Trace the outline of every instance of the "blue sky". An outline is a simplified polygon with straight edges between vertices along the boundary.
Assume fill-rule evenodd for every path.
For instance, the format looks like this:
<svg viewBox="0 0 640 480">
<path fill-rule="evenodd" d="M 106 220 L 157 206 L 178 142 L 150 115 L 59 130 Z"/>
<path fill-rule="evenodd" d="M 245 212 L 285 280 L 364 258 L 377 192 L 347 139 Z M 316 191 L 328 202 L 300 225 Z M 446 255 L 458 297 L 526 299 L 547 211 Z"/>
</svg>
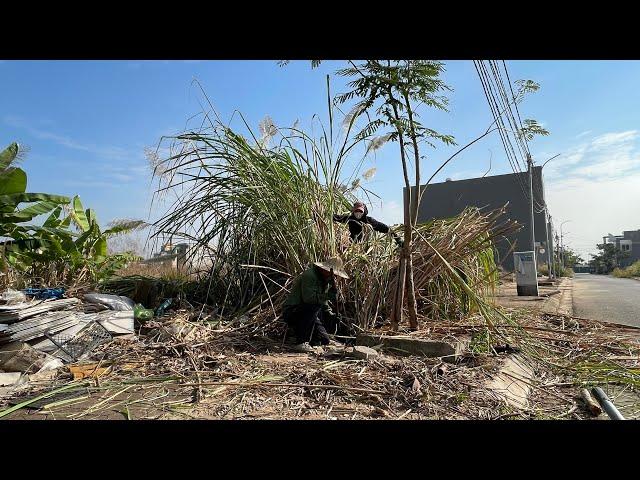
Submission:
<svg viewBox="0 0 640 480">
<path fill-rule="evenodd" d="M 273 61 L 0 61 L 0 139 L 4 145 L 16 140 L 31 147 L 23 165 L 29 176 L 29 190 L 71 195 L 79 194 L 85 205 L 94 208 L 103 224 L 115 218 L 147 218 L 152 184 L 143 148 L 156 146 L 161 136 L 182 132 L 189 118 L 202 110 L 203 95 L 192 80 L 198 80 L 221 117 L 228 120 L 235 110 L 240 111 L 254 128 L 268 114 L 277 126 L 291 126 L 297 119 L 308 128 L 315 113 L 326 119 L 326 76 L 343 63 L 329 61 L 312 71 L 308 62 L 293 62 L 283 69 Z M 557 221 L 572 220 L 565 227 L 570 245 L 584 253 L 591 251 L 604 234 L 640 228 L 638 213 L 640 202 L 640 95 L 636 94 L 640 78 L 640 61 L 507 61 L 512 80 L 525 78 L 537 81 L 542 87 L 519 105 L 522 118 L 536 118 L 552 135 L 536 139 L 529 145 L 535 160 L 541 162 L 558 153 L 563 154 L 545 167 L 546 194 L 551 213 Z M 482 133 L 491 121 L 490 111 L 471 60 L 446 62 L 445 80 L 452 88 L 449 112 L 423 111 L 423 123 L 440 132 L 454 135 L 460 147 Z M 366 165 L 377 168 L 376 176 L 366 185 L 382 198 L 369 207 L 373 216 L 389 223 L 401 222 L 401 189 L 403 185 L 395 144 L 387 144 Z M 499 138 L 494 133 L 464 152 L 434 179 L 477 177 L 485 172 L 492 157 L 491 175 L 510 172 Z M 456 149 L 440 147 L 427 152 L 424 175 L 429 175 Z M 332 78 L 332 91 L 344 91 L 343 79 Z"/>
</svg>

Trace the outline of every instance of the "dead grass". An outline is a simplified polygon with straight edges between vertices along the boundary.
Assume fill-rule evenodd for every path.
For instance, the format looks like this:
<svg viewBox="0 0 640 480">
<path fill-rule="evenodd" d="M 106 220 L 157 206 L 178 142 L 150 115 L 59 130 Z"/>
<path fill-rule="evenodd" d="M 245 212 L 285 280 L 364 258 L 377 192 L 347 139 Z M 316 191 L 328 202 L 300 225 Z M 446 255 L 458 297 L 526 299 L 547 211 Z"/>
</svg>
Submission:
<svg viewBox="0 0 640 480">
<path fill-rule="evenodd" d="M 283 341 L 248 335 L 241 320 L 223 327 L 215 322 L 197 322 L 198 313 L 181 312 L 160 322 L 150 323 L 137 340 L 119 339 L 94 351 L 91 360 L 100 367 L 109 366 L 109 371 L 77 389 L 84 399 L 56 404 L 55 397 L 50 400 L 49 417 L 76 419 L 108 418 L 239 419 L 265 418 L 278 419 L 491 419 L 590 418 L 578 400 L 579 391 L 583 386 L 617 384 L 626 377 L 628 390 L 632 392 L 637 381 L 640 341 L 637 331 L 586 320 L 510 309 L 526 336 L 519 335 L 517 328 L 504 326 L 514 331 L 512 348 L 521 348 L 535 369 L 535 377 L 527 409 L 508 406 L 500 396 L 487 385 L 509 353 L 467 353 L 455 364 L 445 364 L 436 358 L 386 356 L 368 361 L 350 359 L 337 354 L 315 355 L 291 353 Z M 471 334 L 482 337 L 485 327 L 483 319 L 474 315 L 463 322 L 423 322 L 424 329 L 410 335 L 438 340 Z M 71 374 L 62 371 L 54 384 L 36 385 L 19 395 L 23 400 L 71 383 Z M 24 409 L 11 414 L 7 418 L 25 418 Z"/>
</svg>

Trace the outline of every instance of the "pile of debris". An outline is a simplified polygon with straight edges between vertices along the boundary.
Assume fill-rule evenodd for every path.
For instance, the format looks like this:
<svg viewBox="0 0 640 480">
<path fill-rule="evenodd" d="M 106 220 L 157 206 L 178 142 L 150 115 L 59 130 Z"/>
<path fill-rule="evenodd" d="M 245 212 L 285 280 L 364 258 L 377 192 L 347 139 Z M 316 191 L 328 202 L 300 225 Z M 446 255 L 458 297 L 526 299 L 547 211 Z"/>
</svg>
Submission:
<svg viewBox="0 0 640 480">
<path fill-rule="evenodd" d="M 126 318 L 133 324 L 132 310 L 100 310 L 95 296 L 86 295 L 84 299 L 25 318 L 30 309 L 61 305 L 60 300 L 32 301 L 28 307 L 1 310 L 5 318 L 23 317 L 21 321 L 7 322 L 1 338 L 16 335 L 16 326 L 27 323 L 21 344 L 66 363 L 48 371 L 49 377 L 29 375 L 28 382 L 0 401 L 0 418 L 174 419 L 187 418 L 356 419 L 379 418 L 404 419 L 596 419 L 593 406 L 585 403 L 584 388 L 600 385 L 618 406 L 623 399 L 612 386 L 625 388 L 624 397 L 635 393 L 640 381 L 640 330 L 610 325 L 574 317 L 513 310 L 504 311 L 515 323 L 495 327 L 504 333 L 499 337 L 489 331 L 481 315 L 468 316 L 464 321 L 423 322 L 423 330 L 399 335 L 382 328 L 358 334 L 352 346 L 330 346 L 313 353 L 294 353 L 285 338 L 265 337 L 250 328 L 251 323 L 237 322 L 220 323 L 206 308 L 179 310 L 145 321 L 134 335 L 124 335 L 99 344 L 72 363 L 47 336 L 24 340 L 37 332 L 29 321 L 46 321 L 60 332 L 74 332 L 57 317 L 64 313 L 81 333 L 82 325 L 104 326 L 112 336 L 128 331 L 121 323 L 116 333 L 114 325 Z M 131 300 L 106 296 L 101 299 L 113 307 L 131 308 Z M 625 418 L 637 418 L 637 404 L 626 408 Z"/>
<path fill-rule="evenodd" d="M 30 379 L 30 375 L 37 375 L 43 372 L 57 369 L 68 363 L 76 362 L 85 358 L 98 346 L 112 340 L 114 335 L 134 335 L 134 303 L 128 298 L 100 294 L 88 294 L 84 296 L 84 302 L 77 298 L 60 298 L 65 294 L 63 289 L 30 289 L 23 291 L 9 290 L 0 296 L 0 368 L 0 387 L 24 384 Z"/>
</svg>

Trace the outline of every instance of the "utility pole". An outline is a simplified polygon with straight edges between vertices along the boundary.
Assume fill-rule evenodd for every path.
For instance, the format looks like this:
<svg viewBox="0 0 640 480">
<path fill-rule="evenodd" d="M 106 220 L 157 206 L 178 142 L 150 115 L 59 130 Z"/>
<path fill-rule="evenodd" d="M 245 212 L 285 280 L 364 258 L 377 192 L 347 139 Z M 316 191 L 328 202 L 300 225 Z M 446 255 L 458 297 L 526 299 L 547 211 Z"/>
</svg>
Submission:
<svg viewBox="0 0 640 480">
<path fill-rule="evenodd" d="M 560 240 L 558 237 L 558 232 L 556 232 L 556 262 L 559 266 L 560 264 Z M 558 269 L 557 267 L 556 269 L 554 264 L 554 268 L 556 272 L 556 278 L 558 275 Z"/>
<path fill-rule="evenodd" d="M 551 249 L 552 241 L 552 233 L 549 227 L 551 222 L 551 217 L 549 214 L 546 202 L 544 202 L 545 218 L 545 240 L 547 244 L 546 252 L 547 256 L 548 276 L 548 280 L 552 280 L 552 273 L 556 273 L 557 278 L 557 272 L 555 272 L 555 268 L 553 260 L 553 250 Z M 528 157 L 528 163 L 530 163 L 530 192 L 532 189 L 532 163 L 530 155 Z M 560 156 L 562 154 L 558 154 L 544 161 L 541 168 L 542 169 L 552 160 Z M 532 209 L 533 211 L 533 195 L 531 198 Z M 535 239 L 532 244 L 535 248 Z M 533 225 L 533 212 L 532 214 L 532 227 Z"/>
<path fill-rule="evenodd" d="M 562 265 L 562 269 L 566 268 L 565 267 L 565 259 L 564 240 L 563 225 L 566 223 L 571 222 L 571 220 L 568 220 L 561 223 L 560 228 L 561 234 L 560 239 L 561 245 Z"/>
<path fill-rule="evenodd" d="M 552 243 L 551 238 L 551 230 L 550 226 L 551 220 L 551 216 L 547 214 L 549 213 L 545 202 L 545 217 L 546 239 L 547 247 L 546 251 L 547 255 L 548 277 L 548 280 L 551 281 L 553 276 L 552 273 L 553 265 L 553 252 L 551 248 Z"/>
<path fill-rule="evenodd" d="M 528 154 L 527 159 L 529 175 L 529 185 L 530 207 L 530 213 L 531 235 L 531 248 L 534 253 L 534 261 L 537 266 L 535 243 L 534 211 L 533 183 L 533 162 L 530 154 Z"/>
</svg>

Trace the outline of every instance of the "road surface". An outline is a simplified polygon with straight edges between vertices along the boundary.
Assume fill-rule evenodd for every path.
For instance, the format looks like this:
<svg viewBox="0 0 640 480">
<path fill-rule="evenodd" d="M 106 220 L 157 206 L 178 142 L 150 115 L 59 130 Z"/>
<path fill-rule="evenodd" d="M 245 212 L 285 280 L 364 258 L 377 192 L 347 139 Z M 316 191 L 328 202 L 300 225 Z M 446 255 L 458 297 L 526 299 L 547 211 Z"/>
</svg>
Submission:
<svg viewBox="0 0 640 480">
<path fill-rule="evenodd" d="M 604 275 L 586 274 L 575 274 L 574 281 L 573 300 L 574 314 L 579 317 L 640 327 L 640 281 L 632 279 L 622 279 Z"/>
</svg>

